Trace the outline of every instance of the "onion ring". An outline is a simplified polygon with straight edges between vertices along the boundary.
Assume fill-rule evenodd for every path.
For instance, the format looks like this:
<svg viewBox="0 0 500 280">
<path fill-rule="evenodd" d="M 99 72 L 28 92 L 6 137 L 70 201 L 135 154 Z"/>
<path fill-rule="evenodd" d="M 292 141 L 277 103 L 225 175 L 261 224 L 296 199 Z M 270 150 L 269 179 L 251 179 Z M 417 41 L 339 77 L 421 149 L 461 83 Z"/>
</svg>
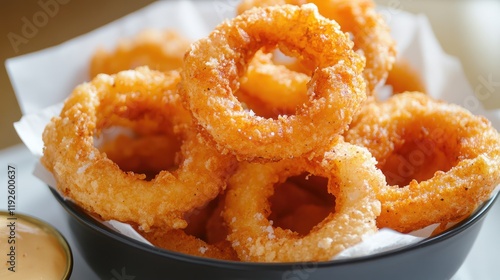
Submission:
<svg viewBox="0 0 500 280">
<path fill-rule="evenodd" d="M 141 66 L 147 66 L 151 69 L 161 71 L 166 71 L 175 70 L 181 67 L 183 62 L 183 55 L 188 48 L 191 42 L 173 30 L 167 30 L 145 29 L 132 38 L 123 39 L 119 41 L 114 51 L 109 51 L 101 47 L 96 50 L 91 59 L 89 73 L 91 78 L 101 73 L 112 74 L 125 70 L 134 69 Z"/>
<path fill-rule="evenodd" d="M 346 141 L 366 147 L 378 161 L 391 186 L 384 189 L 379 193 L 379 198 L 382 203 L 382 212 L 377 221 L 378 227 L 388 227 L 401 232 L 409 232 L 432 224 L 453 221 L 468 215 L 481 203 L 488 199 L 491 193 L 500 182 L 500 153 L 498 149 L 500 142 L 498 133 L 485 118 L 473 115 L 459 106 L 436 101 L 421 93 L 413 92 L 395 95 L 385 102 L 368 104 L 362 111 L 345 136 Z M 430 164 L 425 160 L 426 156 L 436 156 L 438 165 L 429 170 Z"/>
<path fill-rule="evenodd" d="M 146 68 L 139 68 L 135 71 L 129 70 L 110 76 L 103 74 L 99 75 L 89 83 L 85 83 L 77 87 L 66 101 L 60 116 L 53 118 L 43 133 L 44 154 L 41 160 L 47 169 L 53 173 L 57 183 L 57 188 L 67 197 L 75 201 L 86 210 L 97 214 L 104 220 L 114 219 L 118 221 L 136 223 L 146 232 L 152 225 L 168 228 L 184 228 L 187 224 L 182 215 L 191 210 L 200 207 L 217 196 L 226 185 L 225 181 L 236 162 L 231 157 L 219 155 L 214 146 L 195 133 L 193 124 L 186 121 L 185 116 L 189 116 L 182 107 L 175 88 L 180 76 L 175 71 L 167 74 L 150 70 Z M 159 131 L 169 127 L 182 142 L 180 154 L 179 168 L 170 172 L 163 169 L 152 181 L 145 180 L 146 175 L 123 171 L 94 146 L 94 135 L 98 136 L 103 129 L 117 123 L 136 120 L 148 123 L 155 119 Z"/>
<path fill-rule="evenodd" d="M 319 261 L 328 260 L 344 249 L 360 242 L 363 235 L 377 232 L 375 221 L 380 212 L 380 202 L 376 198 L 375 190 L 382 188 L 385 183 L 383 174 L 375 166 L 375 159 L 363 148 L 340 141 L 324 156 L 312 159 L 298 158 L 268 163 L 242 163 L 237 171 L 230 179 L 225 201 L 226 205 L 223 215 L 230 230 L 228 239 L 242 261 L 265 262 Z M 328 191 L 335 196 L 335 212 L 331 213 L 305 236 L 279 227 L 274 228 L 268 217 L 271 210 L 268 199 L 274 193 L 274 184 L 283 182 L 289 177 L 305 172 L 328 178 Z"/>
<path fill-rule="evenodd" d="M 314 5 L 299 6 L 286 5 L 250 10 L 218 26 L 208 37 L 195 42 L 185 56 L 185 64 L 181 74 L 180 93 L 184 97 L 186 105 L 206 135 L 214 139 L 222 154 L 233 153 L 241 160 L 277 160 L 306 154 L 322 153 L 337 134 L 342 133 L 350 122 L 358 107 L 366 98 L 364 81 L 361 75 L 364 59 L 352 50 L 352 43 L 335 22 L 327 19 L 319 15 Z M 313 62 L 317 67 L 312 76 L 308 88 L 309 99 L 306 105 L 298 109 L 294 116 L 281 116 L 276 120 L 259 117 L 246 110 L 233 94 L 238 88 L 238 82 L 253 54 L 263 47 L 277 47 L 292 56 L 300 55 Z"/>
</svg>

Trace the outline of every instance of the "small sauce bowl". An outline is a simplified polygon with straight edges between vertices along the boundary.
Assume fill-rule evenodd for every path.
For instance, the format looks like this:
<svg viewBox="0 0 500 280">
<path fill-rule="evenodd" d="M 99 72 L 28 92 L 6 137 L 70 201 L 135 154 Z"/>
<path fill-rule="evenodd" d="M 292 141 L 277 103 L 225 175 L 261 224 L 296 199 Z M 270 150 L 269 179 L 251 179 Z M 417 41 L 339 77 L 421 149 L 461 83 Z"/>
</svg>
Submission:
<svg viewBox="0 0 500 280">
<path fill-rule="evenodd" d="M 0 279 L 69 279 L 72 271 L 73 263 L 72 253 L 69 245 L 66 240 L 58 230 L 46 222 L 30 216 L 22 214 L 11 214 L 5 211 L 0 211 L 0 255 L 1 264 Z"/>
</svg>

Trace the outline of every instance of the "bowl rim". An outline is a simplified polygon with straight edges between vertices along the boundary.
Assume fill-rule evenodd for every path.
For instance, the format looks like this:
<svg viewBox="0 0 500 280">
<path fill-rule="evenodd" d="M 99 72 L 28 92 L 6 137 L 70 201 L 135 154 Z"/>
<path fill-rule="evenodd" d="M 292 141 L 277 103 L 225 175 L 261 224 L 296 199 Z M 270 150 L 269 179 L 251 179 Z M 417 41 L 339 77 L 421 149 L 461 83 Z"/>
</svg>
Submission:
<svg viewBox="0 0 500 280">
<path fill-rule="evenodd" d="M 63 279 L 70 279 L 73 270 L 74 260 L 72 251 L 71 247 L 69 243 L 62 233 L 56 228 L 52 225 L 43 219 L 26 214 L 17 212 L 12 215 L 6 210 L 0 210 L 0 216 L 15 217 L 20 220 L 23 220 L 29 223 L 33 224 L 38 227 L 55 237 L 58 243 L 62 248 L 66 257 L 66 264 L 62 280 Z"/>
<path fill-rule="evenodd" d="M 63 197 L 57 190 L 49 186 L 49 188 L 56 199 L 71 216 L 81 223 L 93 230 L 126 245 L 163 257 L 171 258 L 177 261 L 188 262 L 194 265 L 199 265 L 210 266 L 218 268 L 241 269 L 289 269 L 298 265 L 312 264 L 315 268 L 330 267 L 373 261 L 387 257 L 397 253 L 405 253 L 415 249 L 427 247 L 452 237 L 464 231 L 483 218 L 491 208 L 500 195 L 498 191 L 479 206 L 470 216 L 454 225 L 449 229 L 435 236 L 424 239 L 416 243 L 382 252 L 359 257 L 317 262 L 285 262 L 279 263 L 251 262 L 224 260 L 195 256 L 168 250 L 153 246 L 134 239 L 119 233 L 101 223 L 72 201 Z"/>
</svg>

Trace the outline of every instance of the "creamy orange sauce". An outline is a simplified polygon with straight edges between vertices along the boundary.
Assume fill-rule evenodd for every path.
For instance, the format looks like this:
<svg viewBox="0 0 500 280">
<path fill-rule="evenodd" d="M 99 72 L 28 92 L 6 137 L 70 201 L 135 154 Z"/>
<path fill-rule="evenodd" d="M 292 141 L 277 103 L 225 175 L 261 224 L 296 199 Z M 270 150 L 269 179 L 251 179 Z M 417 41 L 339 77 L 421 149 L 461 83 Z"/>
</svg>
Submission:
<svg viewBox="0 0 500 280">
<path fill-rule="evenodd" d="M 57 237 L 49 230 L 29 221 L 25 220 L 18 216 L 16 220 L 9 220 L 7 216 L 1 214 L 0 219 L 0 258 L 1 262 L 0 279 L 63 279 L 65 273 L 68 265 L 68 259 L 65 250 L 59 242 Z"/>
</svg>

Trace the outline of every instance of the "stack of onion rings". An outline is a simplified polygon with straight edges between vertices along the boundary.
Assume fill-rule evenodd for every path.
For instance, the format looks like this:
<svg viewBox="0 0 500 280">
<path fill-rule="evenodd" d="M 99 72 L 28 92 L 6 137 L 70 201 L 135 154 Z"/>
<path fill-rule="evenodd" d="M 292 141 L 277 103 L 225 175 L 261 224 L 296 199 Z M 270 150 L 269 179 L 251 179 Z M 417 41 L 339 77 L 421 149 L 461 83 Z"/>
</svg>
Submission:
<svg viewBox="0 0 500 280">
<path fill-rule="evenodd" d="M 284 262 L 329 260 L 344 249 L 361 241 L 364 236 L 386 226 L 405 233 L 437 222 L 436 233 L 445 230 L 447 224 L 464 218 L 486 199 L 500 182 L 499 133 L 483 118 L 474 116 L 462 108 L 433 100 L 420 93 L 402 93 L 386 101 L 364 100 L 379 82 L 384 80 L 393 62 L 394 44 L 372 1 L 256 0 L 243 2 L 240 8 L 280 4 L 272 7 L 252 8 L 218 26 L 209 36 L 193 44 L 185 55 L 181 71 L 157 72 L 144 67 L 111 75 L 99 74 L 90 82 L 77 87 L 66 101 L 60 116 L 54 118 L 44 132 L 45 151 L 41 162 L 53 173 L 62 194 L 97 216 L 129 223 L 156 246 L 192 255 L 229 260 Z M 100 62 L 118 65 L 112 72 L 144 64 L 163 70 L 177 68 L 181 51 L 176 37 L 166 43 L 159 32 L 154 39 L 135 39 L 126 47 L 118 47 L 115 54 L 102 55 Z M 277 49 L 298 60 L 290 64 L 279 64 L 270 52 Z M 128 132 L 107 143 L 103 135 L 117 127 Z M 161 48 L 174 49 L 174 61 L 156 59 Z M 415 86 L 406 80 L 398 83 L 399 91 Z M 326 16 L 341 23 L 320 16 L 314 4 L 299 5 L 307 2 L 314 2 Z M 352 32 L 354 44 L 344 32 Z M 142 46 L 148 41 L 160 43 Z"/>
</svg>

